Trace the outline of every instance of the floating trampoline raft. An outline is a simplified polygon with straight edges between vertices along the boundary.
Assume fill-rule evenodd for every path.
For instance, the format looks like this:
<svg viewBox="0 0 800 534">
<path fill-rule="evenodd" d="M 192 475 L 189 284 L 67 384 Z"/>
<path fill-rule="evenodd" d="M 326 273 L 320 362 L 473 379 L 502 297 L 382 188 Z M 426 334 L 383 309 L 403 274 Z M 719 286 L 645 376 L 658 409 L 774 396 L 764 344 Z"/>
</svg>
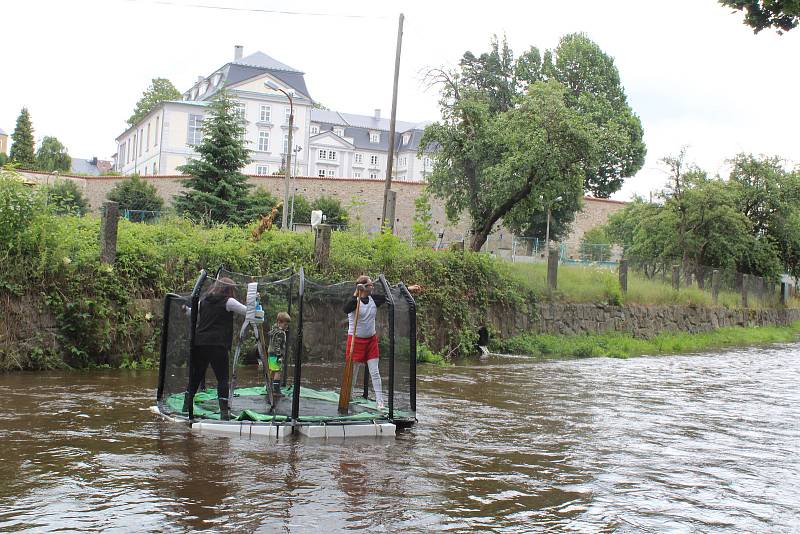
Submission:
<svg viewBox="0 0 800 534">
<path fill-rule="evenodd" d="M 305 278 L 303 269 L 297 272 L 286 270 L 261 276 L 238 274 L 220 267 L 212 277 L 202 271 L 190 295 L 170 293 L 165 298 L 157 404 L 150 409 L 167 421 L 191 425 L 192 431 L 252 437 L 282 438 L 292 434 L 315 438 L 393 437 L 396 430 L 416 423 L 416 305 L 404 284 L 390 285 L 382 274 L 376 278 L 374 294 L 385 296 L 386 304 L 378 308 L 376 321 L 379 338 L 381 387 L 385 407 L 378 409 L 365 367 L 361 365 L 361 375 L 352 377 L 357 389 L 344 411 L 340 409 L 339 390 L 345 365 L 345 346 L 348 320 L 341 307 L 353 290 L 353 283 L 329 285 L 319 284 Z M 243 318 L 236 315 L 230 373 L 232 395 L 229 395 L 230 420 L 222 420 L 213 373 L 207 373 L 205 386 L 194 396 L 190 420 L 185 404 L 197 317 L 198 303 L 215 281 L 223 277 L 234 280 L 238 300 L 248 305 L 248 314 Z M 280 396 L 268 395 L 262 370 L 263 345 L 270 341 L 264 334 L 280 310 L 292 316 L 282 363 Z M 266 317 L 264 324 L 253 318 L 257 303 L 262 304 Z M 190 315 L 183 311 L 183 305 L 192 307 Z"/>
</svg>

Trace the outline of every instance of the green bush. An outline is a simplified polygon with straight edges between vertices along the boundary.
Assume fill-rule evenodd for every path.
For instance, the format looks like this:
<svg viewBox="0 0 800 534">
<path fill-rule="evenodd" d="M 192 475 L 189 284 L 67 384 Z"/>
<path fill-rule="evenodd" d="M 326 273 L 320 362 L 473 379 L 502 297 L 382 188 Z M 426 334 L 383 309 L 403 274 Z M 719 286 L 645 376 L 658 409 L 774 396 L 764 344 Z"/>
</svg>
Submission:
<svg viewBox="0 0 800 534">
<path fill-rule="evenodd" d="M 326 224 L 335 225 L 346 228 L 349 222 L 349 217 L 348 213 L 341 204 L 341 202 L 336 198 L 328 196 L 321 196 L 311 203 L 311 210 L 321 210 L 326 218 Z M 295 217 L 295 222 L 299 221 Z"/>
<path fill-rule="evenodd" d="M 597 226 L 585 232 L 580 243 L 579 254 L 581 259 L 587 261 L 609 261 L 611 257 L 612 248 L 610 239 L 604 226 Z"/>
<path fill-rule="evenodd" d="M 159 195 L 155 187 L 135 174 L 129 178 L 118 183 L 111 189 L 107 195 L 108 200 L 117 202 L 121 213 L 127 210 L 132 210 L 150 212 L 157 212 L 162 210 L 163 204 L 163 200 Z M 145 214 L 142 219 L 151 219 L 155 214 Z"/>
<path fill-rule="evenodd" d="M 41 197 L 33 187 L 25 184 L 21 177 L 13 171 L 5 170 L 0 170 L 0 249 L 9 249 L 18 244 L 22 234 L 29 226 L 36 215 L 41 213 L 43 205 Z"/>
<path fill-rule="evenodd" d="M 85 214 L 89 211 L 89 202 L 84 195 L 77 183 L 71 180 L 58 180 L 52 185 L 46 187 L 44 192 L 48 206 L 56 215 L 74 215 L 81 216 Z"/>
</svg>

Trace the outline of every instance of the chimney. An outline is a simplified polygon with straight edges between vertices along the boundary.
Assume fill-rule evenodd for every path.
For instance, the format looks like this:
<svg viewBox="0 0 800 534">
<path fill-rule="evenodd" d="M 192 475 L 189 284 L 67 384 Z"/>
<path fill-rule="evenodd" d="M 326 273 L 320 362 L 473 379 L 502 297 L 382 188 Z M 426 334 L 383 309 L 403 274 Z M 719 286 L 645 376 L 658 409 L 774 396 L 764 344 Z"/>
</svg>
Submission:
<svg viewBox="0 0 800 534">
<path fill-rule="evenodd" d="M 198 84 L 204 80 L 204 77 L 202 76 L 198 76 L 197 79 L 196 84 Z"/>
<path fill-rule="evenodd" d="M 234 58 L 235 61 L 241 60 L 243 56 L 243 46 L 241 45 L 235 45 L 235 49 Z"/>
<path fill-rule="evenodd" d="M 380 120 L 381 109 L 377 108 L 374 110 L 374 116 L 375 120 Z"/>
</svg>

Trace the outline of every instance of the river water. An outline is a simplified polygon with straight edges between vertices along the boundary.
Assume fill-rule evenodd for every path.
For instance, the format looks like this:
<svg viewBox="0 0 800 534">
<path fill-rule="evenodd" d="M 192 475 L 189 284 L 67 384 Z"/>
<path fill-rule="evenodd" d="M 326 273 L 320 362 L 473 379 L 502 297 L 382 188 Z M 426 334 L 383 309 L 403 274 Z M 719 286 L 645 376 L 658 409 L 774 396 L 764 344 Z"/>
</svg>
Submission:
<svg viewBox="0 0 800 534">
<path fill-rule="evenodd" d="M 157 372 L 110 371 L 0 375 L 4 411 L 0 427 L 0 531 L 17 531 L 302 532 L 360 529 L 367 531 L 636 532 L 791 532 L 800 530 L 800 344 L 705 355 L 548 361 L 493 356 L 479 363 L 421 370 L 418 425 L 393 440 L 276 441 L 191 434 L 184 426 L 159 421 L 147 410 L 153 400 Z"/>
</svg>

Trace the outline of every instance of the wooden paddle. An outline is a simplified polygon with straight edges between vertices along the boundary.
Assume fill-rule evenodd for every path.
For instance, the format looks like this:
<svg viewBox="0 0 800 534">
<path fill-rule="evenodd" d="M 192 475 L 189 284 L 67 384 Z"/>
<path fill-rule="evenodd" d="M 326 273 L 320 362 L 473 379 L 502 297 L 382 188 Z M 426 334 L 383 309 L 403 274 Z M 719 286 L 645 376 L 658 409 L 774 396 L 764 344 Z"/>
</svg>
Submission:
<svg viewBox="0 0 800 534">
<path fill-rule="evenodd" d="M 339 397 L 339 401 L 338 410 L 340 414 L 347 414 L 351 396 L 352 388 L 352 375 L 353 367 L 352 352 L 354 347 L 359 317 L 361 297 L 359 289 L 356 292 L 356 305 L 354 313 L 354 324 L 352 337 L 346 351 L 346 360 Z"/>
</svg>

